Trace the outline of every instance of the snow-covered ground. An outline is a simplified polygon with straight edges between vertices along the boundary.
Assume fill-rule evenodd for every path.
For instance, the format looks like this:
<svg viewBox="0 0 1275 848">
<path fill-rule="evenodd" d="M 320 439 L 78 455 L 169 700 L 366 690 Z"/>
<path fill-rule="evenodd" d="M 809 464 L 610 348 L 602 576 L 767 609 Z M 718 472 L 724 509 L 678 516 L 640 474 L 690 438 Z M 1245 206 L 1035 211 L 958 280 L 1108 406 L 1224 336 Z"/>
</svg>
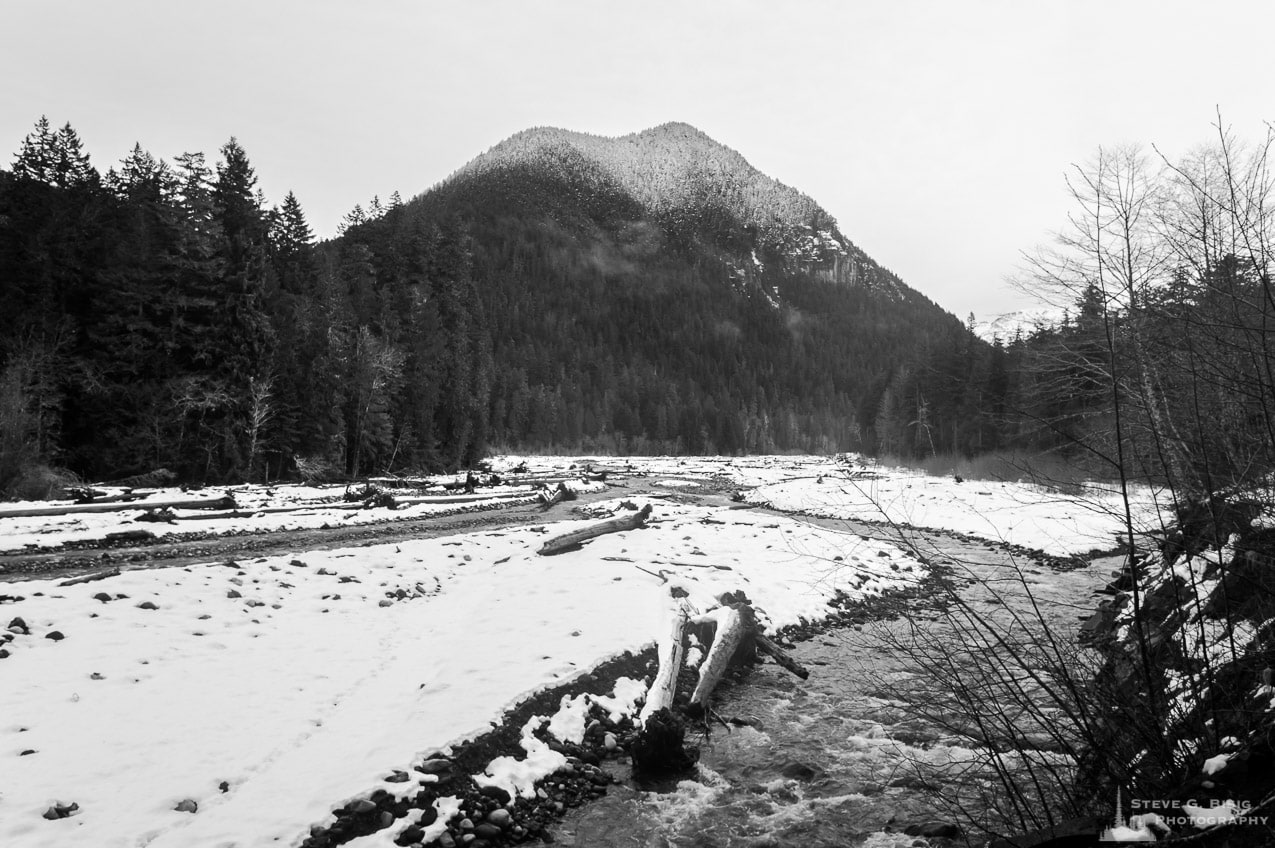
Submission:
<svg viewBox="0 0 1275 848">
<path fill-rule="evenodd" d="M 935 477 L 901 468 L 859 468 L 832 470 L 811 479 L 786 480 L 756 486 L 745 495 L 748 502 L 815 516 L 873 521 L 958 532 L 1062 555 L 1114 549 L 1125 530 L 1124 502 L 1115 488 L 1089 484 L 1084 495 L 1071 495 L 1030 483 L 974 481 L 957 482 L 953 477 Z M 1151 493 L 1141 488 L 1131 495 L 1136 531 L 1159 527 L 1160 516 Z"/>
<path fill-rule="evenodd" d="M 546 558 L 535 553 L 547 535 L 575 527 L 572 522 L 379 546 L 286 555 L 240 563 L 132 571 L 104 580 L 62 588 L 50 579 L 4 584 L 3 593 L 24 599 L 2 605 L 4 623 L 19 616 L 31 632 L 15 636 L 0 667 L 0 845 L 226 845 L 296 844 L 338 804 L 387 785 L 382 779 L 437 750 L 481 732 L 508 706 L 531 692 L 585 671 L 605 658 L 652 642 L 662 631 L 668 592 L 658 573 L 688 588 L 692 604 L 705 609 L 718 593 L 742 588 L 775 626 L 823 616 L 836 589 L 874 594 L 919 578 L 922 566 L 889 545 L 813 528 L 787 518 L 655 501 L 649 528 L 595 539 L 580 550 Z M 41 815 L 55 803 L 80 805 L 76 814 L 52 822 Z M 186 798 L 199 804 L 195 814 L 173 809 Z"/>
<path fill-rule="evenodd" d="M 664 458 L 588 459 L 589 464 L 615 472 L 614 499 L 588 503 L 587 516 L 535 526 L 338 550 L 300 551 L 250 561 L 131 571 L 104 580 L 65 587 L 45 578 L 0 583 L 0 627 L 20 617 L 0 665 L 0 845 L 13 848 L 80 843 L 107 846 L 296 845 L 337 806 L 375 790 L 412 791 L 417 785 L 384 781 L 427 756 L 485 731 L 504 709 L 535 691 L 569 680 L 617 654 L 649 645 L 666 630 L 669 583 L 687 588 L 691 606 L 704 611 L 723 591 L 744 590 L 771 627 L 824 617 L 837 590 L 865 596 L 904 586 L 924 576 L 921 564 L 891 545 L 770 513 L 732 507 L 720 498 L 691 502 L 717 487 L 745 490 L 748 502 L 827 516 L 893 520 L 978 534 L 1060 553 L 1108 546 L 1115 529 L 1108 511 L 1022 484 L 957 483 L 890 468 L 864 478 L 862 461 L 843 457 Z M 104 513 L 75 527 L 0 517 L 0 549 L 138 527 L 130 514 Z M 545 538 L 599 518 L 648 504 L 655 510 L 647 528 L 597 538 L 576 551 L 548 557 L 535 553 Z M 553 767 L 555 761 L 530 740 L 527 761 L 495 763 L 487 780 L 509 782 Z M 580 459 L 512 456 L 493 463 L 497 471 L 563 472 Z M 246 507 L 278 503 L 279 492 L 241 488 L 235 496 Z M 241 528 L 215 522 L 219 529 L 267 529 L 273 514 L 260 513 Z M 67 818 L 45 820 L 44 812 L 58 803 L 79 808 Z M 293 499 L 334 497 L 334 491 L 293 489 Z M 573 726 L 569 707 L 549 727 Z M 187 798 L 198 803 L 197 813 L 173 809 Z M 373 839 L 390 845 L 398 824 Z M 636 685 L 627 683 L 616 702 L 629 701 Z"/>
</svg>

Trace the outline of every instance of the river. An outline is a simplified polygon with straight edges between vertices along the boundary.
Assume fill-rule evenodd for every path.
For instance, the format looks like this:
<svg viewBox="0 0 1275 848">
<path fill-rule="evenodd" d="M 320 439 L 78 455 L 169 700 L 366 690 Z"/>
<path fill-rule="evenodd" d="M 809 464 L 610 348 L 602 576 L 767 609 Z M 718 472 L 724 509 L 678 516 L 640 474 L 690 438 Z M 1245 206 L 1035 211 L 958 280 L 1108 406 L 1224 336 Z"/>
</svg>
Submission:
<svg viewBox="0 0 1275 848">
<path fill-rule="evenodd" d="M 1083 568 L 1060 572 L 1011 554 L 999 546 L 919 532 L 908 537 L 925 559 L 947 570 L 967 613 L 953 613 L 951 605 L 919 603 L 903 618 L 881 617 L 862 625 L 826 632 L 796 645 L 792 656 L 811 670 L 810 679 L 801 681 L 771 663 L 759 666 L 740 683 L 720 690 L 715 699 L 720 716 L 745 723 L 728 729 L 718 723 L 707 736 L 700 735 L 701 761 L 697 779 L 658 789 L 640 788 L 630 780 L 627 763 L 614 764 L 614 774 L 625 781 L 600 800 L 570 813 L 554 832 L 557 843 L 584 848 L 695 846 L 699 848 L 764 848 L 768 846 L 867 846 L 873 848 L 953 843 L 903 834 L 907 825 L 944 824 L 958 820 L 936 796 L 976 795 L 982 779 L 967 767 L 976 757 L 951 722 L 917 718 L 914 695 L 928 691 L 903 646 L 935 643 L 952 634 L 962 615 L 977 615 L 1005 623 L 1017 615 L 1032 617 L 1037 608 L 1059 633 L 1073 634 L 1080 617 L 1093 608 L 1092 590 L 1104 584 L 1119 559 L 1100 559 Z M 810 519 L 811 523 L 880 537 L 895 530 Z"/>
</svg>

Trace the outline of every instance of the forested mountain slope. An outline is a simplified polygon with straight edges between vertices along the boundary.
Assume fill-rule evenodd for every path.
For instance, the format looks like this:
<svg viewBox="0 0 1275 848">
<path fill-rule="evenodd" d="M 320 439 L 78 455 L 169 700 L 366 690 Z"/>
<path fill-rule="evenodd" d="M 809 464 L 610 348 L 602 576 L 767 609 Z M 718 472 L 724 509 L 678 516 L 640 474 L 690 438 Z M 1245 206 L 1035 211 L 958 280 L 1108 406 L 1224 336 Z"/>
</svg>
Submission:
<svg viewBox="0 0 1275 848">
<path fill-rule="evenodd" d="M 491 341 L 489 440 L 509 446 L 704 452 L 850 449 L 886 444 L 897 451 L 969 441 L 960 416 L 974 357 L 986 360 L 989 349 L 970 337 L 960 322 L 873 261 L 840 233 L 834 220 L 811 198 L 760 173 L 735 152 L 685 124 L 670 124 L 615 139 L 544 128 L 521 132 L 476 158 L 439 186 L 378 220 L 351 227 L 335 250 L 364 245 L 378 264 L 399 262 L 421 251 L 421 232 L 461 233 L 472 261 L 468 268 Z M 943 376 L 929 366 L 943 360 Z"/>
</svg>

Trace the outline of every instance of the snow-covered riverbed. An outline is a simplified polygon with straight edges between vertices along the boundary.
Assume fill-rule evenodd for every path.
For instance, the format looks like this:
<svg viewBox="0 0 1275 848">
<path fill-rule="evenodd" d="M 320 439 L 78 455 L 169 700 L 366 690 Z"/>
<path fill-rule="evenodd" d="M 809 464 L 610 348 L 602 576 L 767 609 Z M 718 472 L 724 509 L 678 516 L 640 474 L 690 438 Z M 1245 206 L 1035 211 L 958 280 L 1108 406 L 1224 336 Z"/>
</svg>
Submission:
<svg viewBox="0 0 1275 848">
<path fill-rule="evenodd" d="M 628 472 L 613 501 L 589 504 L 593 516 L 620 514 L 649 502 L 655 511 L 648 528 L 602 537 L 573 552 L 545 558 L 535 554 L 543 539 L 585 520 L 557 506 L 541 526 L 320 552 L 302 551 L 245 562 L 131 571 L 104 580 L 61 588 L 56 580 L 23 580 L 0 585 L 0 626 L 18 618 L 0 663 L 0 844 L 21 848 L 83 842 L 96 845 L 296 845 L 339 804 L 378 789 L 398 790 L 383 778 L 488 728 L 506 707 L 532 692 L 579 675 L 606 658 L 650 643 L 661 631 L 669 580 L 687 588 L 693 605 L 703 610 L 723 591 L 744 590 L 774 627 L 824 616 L 836 591 L 868 596 L 911 584 L 925 573 L 919 562 L 892 545 L 711 499 L 693 503 L 698 484 L 730 482 L 754 501 L 796 511 L 829 504 L 830 480 L 845 473 L 845 464 L 828 458 L 595 459 Z M 1020 503 L 1030 490 L 1008 483 L 1001 501 L 951 499 L 943 519 L 964 531 L 1063 552 L 1097 545 L 1067 546 L 1049 531 L 1069 539 L 1089 509 L 1053 494 L 1035 496 L 1044 507 L 1029 538 L 988 503 Z M 943 496 L 927 479 L 887 472 L 883 479 L 905 492 L 920 486 L 932 502 Z M 565 470 L 571 459 L 508 458 L 497 469 L 525 461 L 534 469 Z M 71 816 L 48 821 L 43 813 L 56 804 L 79 805 Z M 911 508 L 896 520 L 925 525 L 927 515 Z M 27 534 L 0 521 L 0 548 L 7 533 Z M 174 809 L 189 798 L 199 806 L 194 814 Z M 1096 539 L 1107 526 L 1084 525 Z"/>
</svg>

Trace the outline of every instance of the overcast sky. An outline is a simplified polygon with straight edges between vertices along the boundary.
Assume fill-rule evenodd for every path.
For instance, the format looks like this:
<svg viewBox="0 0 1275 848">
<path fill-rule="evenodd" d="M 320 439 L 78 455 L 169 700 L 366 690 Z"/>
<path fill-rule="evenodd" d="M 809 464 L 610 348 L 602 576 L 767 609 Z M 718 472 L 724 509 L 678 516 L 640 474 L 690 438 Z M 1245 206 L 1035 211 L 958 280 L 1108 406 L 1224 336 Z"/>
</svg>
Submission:
<svg viewBox="0 0 1275 848">
<path fill-rule="evenodd" d="M 0 5 L 0 151 L 9 161 L 40 114 L 77 128 L 100 170 L 118 161 L 136 141 L 164 159 L 198 149 L 212 156 L 232 134 L 245 146 L 271 204 L 295 190 L 317 234 L 331 236 L 343 214 L 375 194 L 413 197 L 512 133 L 537 124 L 616 136 L 676 119 L 695 125 L 770 175 L 809 194 L 838 219 L 844 234 L 907 282 L 961 317 L 974 310 L 983 319 L 1020 306 L 1021 296 L 1004 286 L 1025 251 L 1065 223 L 1064 172 L 1103 145 L 1143 141 L 1176 155 L 1210 138 L 1218 107 L 1239 135 L 1256 139 L 1275 116 L 1275 79 L 1267 47 L 1275 30 L 1275 3 L 1143 0 L 780 2 L 631 2 L 236 0 L 4 0 Z"/>
</svg>

